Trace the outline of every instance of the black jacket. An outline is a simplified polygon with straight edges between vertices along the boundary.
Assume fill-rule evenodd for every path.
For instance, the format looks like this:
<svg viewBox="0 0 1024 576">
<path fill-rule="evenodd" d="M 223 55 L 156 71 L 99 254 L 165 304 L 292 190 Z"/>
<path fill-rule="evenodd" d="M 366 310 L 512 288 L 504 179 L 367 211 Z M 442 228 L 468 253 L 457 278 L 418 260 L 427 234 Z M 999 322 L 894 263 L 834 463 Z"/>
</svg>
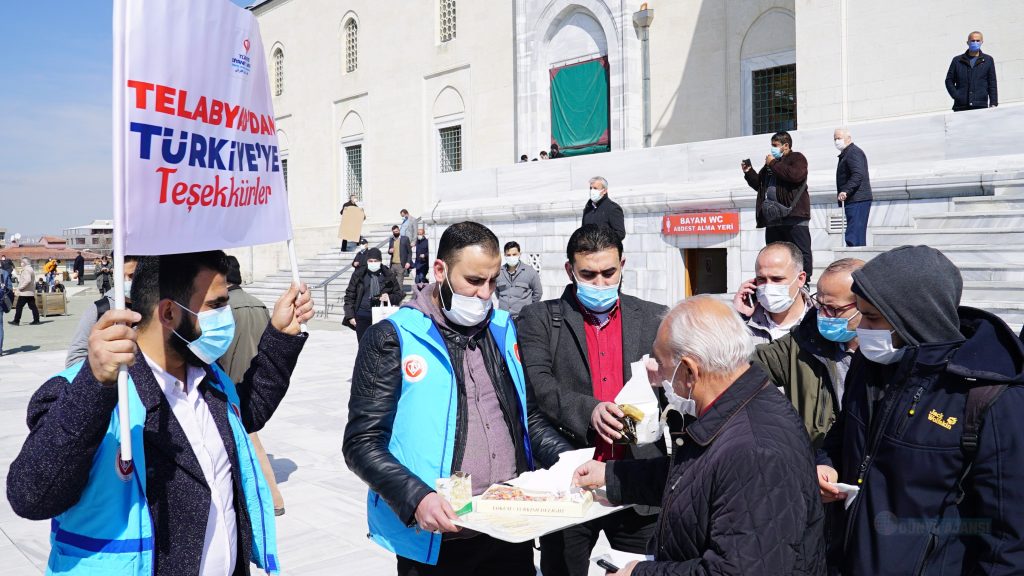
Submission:
<svg viewBox="0 0 1024 576">
<path fill-rule="evenodd" d="M 844 548 L 843 574 L 915 574 L 942 575 L 1019 573 L 1024 563 L 1024 457 L 1024 386 L 1024 345 L 1001 319 L 985 311 L 961 307 L 958 312 L 965 341 L 908 346 L 900 362 L 888 366 L 870 362 L 858 353 L 846 381 L 842 412 L 818 454 L 819 463 L 830 465 L 839 472 L 839 482 L 862 486 L 858 497 L 845 512 L 845 535 L 840 535 Z M 1010 384 L 986 412 L 978 439 L 978 449 L 966 486 L 966 497 L 956 504 L 956 483 L 965 466 L 961 443 L 968 389 L 991 383 Z"/>
<path fill-rule="evenodd" d="M 793 151 L 773 162 L 770 167 L 766 164 L 758 173 L 752 169 L 744 173 L 744 177 L 749 186 L 757 191 L 756 202 L 756 228 L 764 228 L 768 223 L 764 221 L 761 210 L 773 173 L 776 180 L 777 201 L 793 208 L 785 222 L 790 224 L 810 220 L 810 200 L 807 188 L 808 165 L 806 157 L 801 153 Z M 797 200 L 796 197 L 801 189 L 803 193 Z"/>
<path fill-rule="evenodd" d="M 873 200 L 867 159 L 862 149 L 854 143 L 851 143 L 839 154 L 836 175 L 837 192 L 847 192 L 846 204 L 868 201 Z"/>
<path fill-rule="evenodd" d="M 116 386 L 103 386 L 95 380 L 87 360 L 73 382 L 57 377 L 48 380 L 33 396 L 28 407 L 29 434 L 7 477 L 7 497 L 17 515 L 34 520 L 53 518 L 74 506 L 85 488 L 96 451 L 110 423 L 111 414 L 117 403 Z M 141 352 L 129 371 L 147 413 L 144 431 L 146 474 L 146 493 L 155 533 L 155 576 L 198 576 L 210 504 L 210 492 L 199 463 L 184 432 Z M 258 353 L 244 381 L 237 384 L 242 422 L 249 432 L 258 432 L 274 413 L 288 389 L 290 378 L 307 336 L 288 336 L 268 326 L 261 340 Z M 236 506 L 238 556 L 234 576 L 249 575 L 252 531 L 243 496 L 236 449 L 227 417 L 227 398 L 204 382 L 199 385 L 230 458 Z"/>
<path fill-rule="evenodd" d="M 588 200 L 583 212 L 582 225 L 592 224 L 596 225 L 605 226 L 612 229 L 619 238 L 620 241 L 624 239 L 626 235 L 624 223 L 624 214 L 622 208 L 605 194 L 596 204 Z"/>
<path fill-rule="evenodd" d="M 409 238 L 405 236 L 399 236 L 399 252 L 400 262 L 403 266 L 407 264 L 412 265 L 411 244 Z M 391 265 L 394 246 L 396 238 L 392 237 L 389 241 L 388 256 L 385 260 L 384 264 L 387 266 Z"/>
<path fill-rule="evenodd" d="M 954 102 L 953 110 L 957 111 L 978 108 L 994 107 L 998 105 L 998 97 L 996 73 L 994 59 L 990 55 L 980 52 L 974 67 L 970 67 L 970 56 L 966 52 L 953 58 L 947 73 L 945 84 L 947 91 Z"/>
<path fill-rule="evenodd" d="M 528 382 L 536 395 L 540 409 L 577 448 L 595 446 L 596 434 L 591 427 L 591 414 L 599 402 L 594 396 L 593 384 L 590 372 L 584 321 L 575 293 L 575 287 L 570 283 L 558 300 L 562 318 L 557 344 L 552 355 L 551 337 L 552 329 L 547 300 L 523 307 L 517 322 L 522 359 Z M 626 295 L 621 295 L 619 304 L 622 324 L 623 368 L 623 384 L 632 377 L 630 365 L 651 352 L 661 319 L 668 309 L 664 306 Z M 666 451 L 662 442 L 632 449 L 632 456 L 639 458 L 661 457 Z M 659 389 L 659 398 L 665 407 L 663 393 Z"/>
<path fill-rule="evenodd" d="M 75 259 L 73 265 L 73 270 L 80 274 L 84 273 L 85 263 L 84 257 L 82 255 L 78 255 Z"/>
<path fill-rule="evenodd" d="M 606 472 L 608 498 L 614 503 L 658 504 L 663 508 L 647 552 L 655 556 L 655 562 L 640 562 L 633 571 L 634 576 L 663 575 L 823 575 L 825 567 L 823 539 L 823 508 L 821 504 L 810 442 L 796 412 L 756 365 L 738 378 L 698 419 L 689 418 L 682 444 L 670 458 L 609 462 Z"/>
<path fill-rule="evenodd" d="M 429 248 L 429 239 L 425 237 L 422 239 L 417 239 L 415 246 L 415 259 L 414 268 L 417 270 L 425 273 L 429 269 L 431 264 Z"/>
<path fill-rule="evenodd" d="M 401 363 L 402 353 L 396 329 L 391 322 L 378 322 L 368 330 L 361 341 L 352 379 L 352 386 L 348 409 L 349 419 L 344 433 L 343 454 L 348 467 L 386 501 L 399 518 L 410 525 L 414 520 L 415 510 L 421 500 L 434 489 L 415 475 L 389 452 L 388 445 L 402 387 Z M 489 331 L 485 329 L 473 340 L 473 345 L 480 346 L 515 447 L 517 474 L 528 470 L 518 401 L 514 385 L 503 358 Z M 556 463 L 559 453 L 571 449 L 570 445 L 554 430 L 537 409 L 534 397 L 527 386 L 527 422 L 532 451 L 537 467 L 546 467 Z M 467 412 L 466 391 L 461 369 L 455 369 L 459 397 L 452 470 L 459 470 L 465 447 Z M 465 350 L 471 339 L 440 329 L 454 366 L 461 366 Z"/>
<path fill-rule="evenodd" d="M 365 262 L 353 271 L 344 298 L 344 325 L 351 327 L 349 320 L 356 318 L 358 307 L 363 298 L 365 287 L 364 279 L 370 273 Z M 388 294 L 391 305 L 396 306 L 401 302 L 405 295 L 395 275 L 387 265 L 381 264 L 379 281 L 382 294 Z"/>
</svg>

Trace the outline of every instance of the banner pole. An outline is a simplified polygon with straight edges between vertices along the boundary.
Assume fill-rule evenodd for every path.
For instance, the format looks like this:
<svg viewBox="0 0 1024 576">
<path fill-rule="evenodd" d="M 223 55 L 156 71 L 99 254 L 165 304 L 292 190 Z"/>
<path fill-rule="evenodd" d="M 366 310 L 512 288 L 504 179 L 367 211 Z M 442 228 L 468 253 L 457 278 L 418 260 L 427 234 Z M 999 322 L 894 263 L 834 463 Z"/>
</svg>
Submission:
<svg viewBox="0 0 1024 576">
<path fill-rule="evenodd" d="M 124 205 L 125 185 L 125 107 L 126 65 L 125 59 L 126 29 L 126 0 L 113 0 L 113 80 L 112 84 L 113 108 L 112 120 L 113 168 L 113 201 L 114 223 L 113 245 L 114 255 L 114 277 L 115 309 L 121 310 L 125 309 L 124 281 L 125 209 Z M 126 462 L 132 461 L 132 446 L 130 429 L 128 394 L 128 373 L 126 365 L 121 365 L 118 370 L 117 385 L 121 461 Z"/>
<path fill-rule="evenodd" d="M 287 239 L 287 248 L 291 266 L 292 278 L 293 282 L 297 285 L 301 285 L 298 267 L 298 262 L 295 251 L 293 239 Z M 300 326 L 300 330 L 304 333 L 308 333 L 307 324 L 303 323 Z"/>
</svg>

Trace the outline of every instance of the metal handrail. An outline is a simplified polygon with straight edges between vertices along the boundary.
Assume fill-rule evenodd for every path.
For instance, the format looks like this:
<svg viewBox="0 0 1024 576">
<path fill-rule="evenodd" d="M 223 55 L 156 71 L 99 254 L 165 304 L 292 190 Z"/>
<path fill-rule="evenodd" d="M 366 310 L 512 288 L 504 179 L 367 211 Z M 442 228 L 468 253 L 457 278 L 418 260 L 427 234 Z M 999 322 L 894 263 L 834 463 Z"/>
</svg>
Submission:
<svg viewBox="0 0 1024 576">
<path fill-rule="evenodd" d="M 353 261 L 334 273 L 325 280 L 311 288 L 314 290 L 323 288 L 323 309 L 322 307 L 323 318 L 327 318 L 330 310 L 330 305 L 328 302 L 328 288 L 330 283 L 338 278 L 350 269 L 354 269 L 354 257 Z M 380 249 L 392 239 L 388 238 L 377 244 L 372 248 Z"/>
</svg>

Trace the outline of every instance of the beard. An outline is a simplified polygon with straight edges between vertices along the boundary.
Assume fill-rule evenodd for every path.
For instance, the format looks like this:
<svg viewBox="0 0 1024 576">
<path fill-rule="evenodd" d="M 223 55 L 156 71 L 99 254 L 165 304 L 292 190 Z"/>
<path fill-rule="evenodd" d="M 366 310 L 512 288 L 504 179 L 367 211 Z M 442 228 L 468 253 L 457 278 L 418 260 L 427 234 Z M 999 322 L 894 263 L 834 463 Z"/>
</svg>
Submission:
<svg viewBox="0 0 1024 576">
<path fill-rule="evenodd" d="M 181 338 L 172 334 L 170 341 L 171 348 L 181 356 L 181 357 L 188 365 L 198 367 L 204 367 L 205 363 L 194 354 L 188 347 L 188 343 L 182 340 L 183 338 L 191 342 L 197 339 L 199 336 L 198 330 L 183 316 L 176 330 L 176 331 Z"/>
</svg>

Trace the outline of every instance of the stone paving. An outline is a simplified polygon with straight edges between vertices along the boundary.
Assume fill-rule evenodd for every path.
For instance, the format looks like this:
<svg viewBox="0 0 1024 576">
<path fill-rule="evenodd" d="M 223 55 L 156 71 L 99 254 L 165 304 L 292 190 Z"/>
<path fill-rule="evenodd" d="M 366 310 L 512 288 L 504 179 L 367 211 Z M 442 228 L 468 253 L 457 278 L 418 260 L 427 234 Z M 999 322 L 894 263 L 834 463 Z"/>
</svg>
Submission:
<svg viewBox="0 0 1024 576">
<path fill-rule="evenodd" d="M 342 573 L 375 575 L 396 573 L 394 557 L 366 539 L 365 485 L 347 469 L 340 450 L 347 413 L 347 403 L 356 344 L 354 332 L 333 323 L 315 321 L 310 325 L 311 335 L 296 368 L 291 387 L 280 408 L 260 436 L 269 455 L 285 502 L 286 514 L 278 519 L 279 550 L 285 575 L 332 576 Z M 70 316 L 52 317 L 42 326 L 7 326 L 5 349 L 16 351 L 0 358 L 0 489 L 6 494 L 6 475 L 26 436 L 25 411 L 30 396 L 40 384 L 63 367 L 66 346 L 80 315 L 97 296 L 94 289 L 70 298 Z M 31 522 L 15 516 L 4 496 L 0 501 L 0 571 L 6 576 L 36 576 L 44 573 L 49 549 L 49 522 Z M 604 573 L 595 567 L 591 574 Z"/>
</svg>

